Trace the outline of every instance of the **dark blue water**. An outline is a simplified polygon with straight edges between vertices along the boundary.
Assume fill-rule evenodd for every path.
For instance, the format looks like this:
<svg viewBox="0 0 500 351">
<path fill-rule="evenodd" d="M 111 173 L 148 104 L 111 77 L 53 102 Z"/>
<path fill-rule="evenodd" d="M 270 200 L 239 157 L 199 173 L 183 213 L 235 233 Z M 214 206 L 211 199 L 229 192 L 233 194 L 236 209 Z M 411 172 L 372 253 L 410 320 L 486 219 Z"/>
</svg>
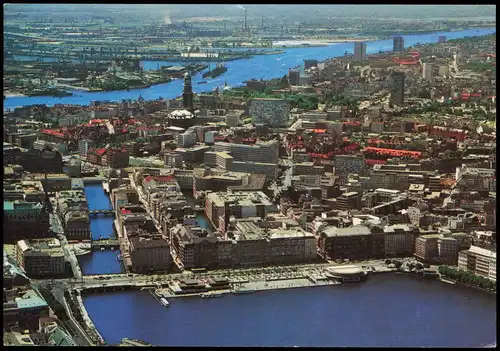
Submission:
<svg viewBox="0 0 500 351">
<path fill-rule="evenodd" d="M 275 55 L 260 55 L 247 59 L 227 62 L 228 72 L 202 85 L 195 84 L 204 79 L 198 74 L 193 79 L 193 91 L 197 93 L 204 91 L 211 91 L 217 86 L 222 87 L 226 81 L 230 86 L 238 86 L 248 79 L 267 79 L 280 77 L 288 73 L 288 69 L 301 65 L 305 59 L 313 59 L 322 60 L 343 55 L 345 51 L 353 52 L 353 43 L 341 43 L 320 47 L 313 47 L 286 49 L 283 54 Z M 169 99 L 177 97 L 181 94 L 183 81 L 178 79 L 169 83 L 155 85 L 149 88 L 126 91 L 90 92 L 74 91 L 74 96 L 64 97 L 12 97 L 4 100 L 4 109 L 33 104 L 45 104 L 49 106 L 61 103 L 87 105 L 93 100 L 106 100 L 119 101 L 123 99 L 138 99 L 140 95 L 147 100 L 153 100 L 161 97 Z M 444 32 L 416 35 L 403 35 L 406 47 L 421 43 L 432 43 L 437 42 L 440 35 L 444 35 L 449 39 L 462 38 L 467 36 L 484 35 L 496 32 L 496 28 L 487 28 L 450 32 Z M 367 43 L 367 53 L 374 53 L 380 50 L 391 50 L 393 41 L 390 39 L 371 42 Z M 158 62 L 144 63 L 145 66 L 157 67 Z"/>
<path fill-rule="evenodd" d="M 96 183 L 94 184 L 85 184 L 84 190 L 86 195 L 89 207 L 89 210 L 105 210 L 112 209 L 112 205 L 108 195 L 105 192 L 103 188 L 101 183 Z M 97 217 L 100 218 L 102 217 Z"/>
<path fill-rule="evenodd" d="M 122 262 L 118 260 L 117 256 L 120 251 L 115 249 L 114 251 L 109 250 L 101 251 L 94 251 L 87 255 L 79 256 L 78 259 L 83 275 L 109 274 L 116 274 L 125 272 Z"/>
<path fill-rule="evenodd" d="M 123 264 L 117 258 L 119 250 L 110 251 L 107 250 L 103 251 L 94 251 L 90 254 L 78 257 L 79 263 L 83 274 L 87 275 L 117 273 L 123 273 L 124 269 Z M 84 189 L 89 206 L 89 210 L 112 209 L 111 201 L 108 196 L 104 191 L 102 184 L 86 184 Z M 106 239 L 114 235 L 113 224 L 114 216 L 94 216 L 90 217 L 90 227 L 93 240 L 97 240 L 101 236 Z"/>
<path fill-rule="evenodd" d="M 213 228 L 207 217 L 204 213 L 197 213 L 196 216 L 198 224 L 201 228 L 204 228 L 213 229 Z"/>
<path fill-rule="evenodd" d="M 391 274 L 370 277 L 367 282 L 352 285 L 269 291 L 243 295 L 226 295 L 218 299 L 186 298 L 170 299 L 170 308 L 164 308 L 146 291 L 95 294 L 84 297 L 84 302 L 90 317 L 109 345 L 118 343 L 125 337 L 142 339 L 156 345 L 181 346 L 317 346 L 340 347 L 344 346 L 403 347 L 471 347 L 488 345 L 496 340 L 496 297 L 477 290 L 462 288 L 406 275 Z"/>
</svg>

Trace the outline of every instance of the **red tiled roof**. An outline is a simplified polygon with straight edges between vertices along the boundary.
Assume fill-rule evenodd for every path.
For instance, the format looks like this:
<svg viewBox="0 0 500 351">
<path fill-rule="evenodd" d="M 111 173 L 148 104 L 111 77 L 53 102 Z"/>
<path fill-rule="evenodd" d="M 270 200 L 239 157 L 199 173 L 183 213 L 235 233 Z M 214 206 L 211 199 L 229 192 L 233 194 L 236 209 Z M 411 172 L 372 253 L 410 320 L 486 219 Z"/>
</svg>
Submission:
<svg viewBox="0 0 500 351">
<path fill-rule="evenodd" d="M 422 152 L 416 151 L 403 150 L 391 149 L 381 148 L 371 147 L 367 146 L 369 147 L 365 147 L 364 151 L 373 152 L 381 154 L 386 154 L 400 156 L 407 156 L 420 157 Z"/>
<path fill-rule="evenodd" d="M 326 132 L 326 129 L 314 129 L 313 132 L 315 133 L 319 133 L 321 134 Z"/>
<path fill-rule="evenodd" d="M 106 152 L 106 148 L 100 148 L 102 149 L 97 149 L 96 152 L 96 154 L 101 156 Z"/>
<path fill-rule="evenodd" d="M 365 164 L 370 165 L 381 164 L 385 164 L 388 162 L 384 160 L 367 159 L 365 159 Z"/>
<path fill-rule="evenodd" d="M 161 182 L 167 182 L 171 181 L 175 179 L 173 176 L 150 176 L 152 175 L 145 177 L 144 180 L 147 184 L 148 183 L 153 180 Z"/>
<path fill-rule="evenodd" d="M 130 214 L 131 212 L 131 210 L 123 209 L 121 209 L 121 213 L 124 214 Z"/>
<path fill-rule="evenodd" d="M 64 136 L 64 133 L 61 132 L 56 130 L 47 129 L 43 129 L 42 131 L 41 129 L 41 133 L 55 136 L 62 137 Z"/>
</svg>

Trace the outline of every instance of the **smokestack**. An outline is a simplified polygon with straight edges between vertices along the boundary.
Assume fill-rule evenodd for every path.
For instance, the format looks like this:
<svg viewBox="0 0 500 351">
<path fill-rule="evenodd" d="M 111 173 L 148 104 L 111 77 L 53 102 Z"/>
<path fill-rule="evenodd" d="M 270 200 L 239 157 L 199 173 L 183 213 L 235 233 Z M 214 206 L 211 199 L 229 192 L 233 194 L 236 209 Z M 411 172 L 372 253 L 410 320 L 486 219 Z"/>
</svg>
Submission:
<svg viewBox="0 0 500 351">
<path fill-rule="evenodd" d="M 246 33 L 247 30 L 247 11 L 245 8 L 244 12 L 245 10 L 245 18 L 244 29 Z"/>
</svg>

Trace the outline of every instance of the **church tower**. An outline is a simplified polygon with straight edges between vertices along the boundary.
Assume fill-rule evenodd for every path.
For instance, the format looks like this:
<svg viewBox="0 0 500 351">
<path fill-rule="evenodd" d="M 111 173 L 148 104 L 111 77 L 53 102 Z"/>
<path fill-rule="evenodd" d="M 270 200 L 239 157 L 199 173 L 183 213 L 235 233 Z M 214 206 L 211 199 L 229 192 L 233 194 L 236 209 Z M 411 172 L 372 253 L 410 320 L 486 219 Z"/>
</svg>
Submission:
<svg viewBox="0 0 500 351">
<path fill-rule="evenodd" d="M 191 76 L 189 72 L 186 72 L 184 76 L 184 83 L 183 98 L 183 102 L 184 108 L 192 113 L 194 113 L 193 106 L 193 96 L 192 87 Z"/>
</svg>

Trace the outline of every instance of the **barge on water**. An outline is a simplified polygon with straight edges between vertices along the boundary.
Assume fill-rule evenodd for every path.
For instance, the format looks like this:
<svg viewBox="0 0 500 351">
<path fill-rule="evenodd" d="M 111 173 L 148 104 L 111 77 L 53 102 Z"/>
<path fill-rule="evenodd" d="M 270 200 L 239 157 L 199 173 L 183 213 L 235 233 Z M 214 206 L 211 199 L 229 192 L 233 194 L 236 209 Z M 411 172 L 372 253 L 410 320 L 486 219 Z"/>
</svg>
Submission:
<svg viewBox="0 0 500 351">
<path fill-rule="evenodd" d="M 170 304 L 167 300 L 167 299 L 163 297 L 161 298 L 160 299 L 161 304 L 165 307 L 169 307 L 170 305 Z"/>
<path fill-rule="evenodd" d="M 209 71 L 204 73 L 202 76 L 204 78 L 215 78 L 223 74 L 228 70 L 226 66 L 223 64 L 217 64 L 214 70 L 211 70 L 209 66 Z"/>
</svg>

